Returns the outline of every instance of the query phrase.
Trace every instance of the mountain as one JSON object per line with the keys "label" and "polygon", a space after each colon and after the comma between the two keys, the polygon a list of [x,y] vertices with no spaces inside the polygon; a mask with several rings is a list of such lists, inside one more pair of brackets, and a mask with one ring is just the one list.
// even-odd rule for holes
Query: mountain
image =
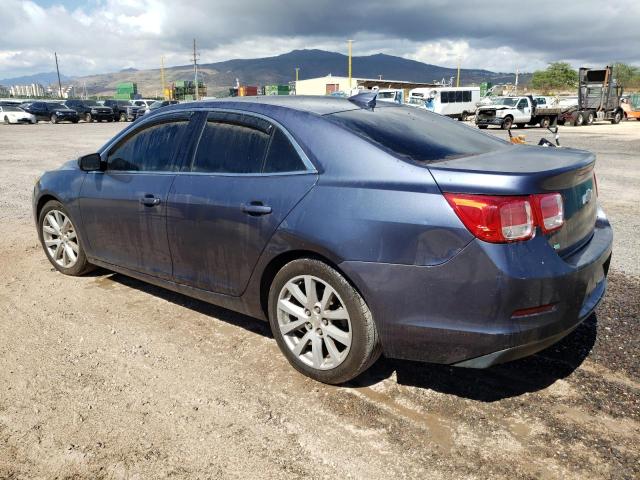
{"label": "mountain", "polygon": [[[46,86],[57,83],[58,79],[56,72],[46,72],[25,76],[4,79],[0,79],[0,85],[10,86],[15,85],[22,85],[34,83],[39,83]],[[61,74],[60,77],[61,81],[66,83],[73,79]]]}
{"label": "mountain", "polygon": [[[198,77],[207,84],[209,96],[228,92],[228,88],[234,85],[236,77],[245,85],[283,84],[294,80],[296,67],[300,68],[298,78],[303,79],[325,76],[330,73],[337,76],[346,76],[348,59],[344,54],[319,50],[295,50],[288,53],[271,57],[251,59],[237,59],[208,64],[198,65]],[[456,69],[433,65],[386,54],[376,54],[367,56],[357,56],[352,58],[352,71],[354,77],[367,78],[378,78],[381,74],[383,79],[428,82],[448,80],[457,73]],[[146,70],[126,69],[122,71],[76,78],[74,82],[78,88],[86,88],[89,95],[114,95],[118,83],[128,81],[137,82],[139,92],[147,96],[157,96],[161,94],[160,69]],[[461,69],[461,85],[478,84],[483,81],[490,81],[494,83],[514,83],[515,75],[511,73],[499,73],[478,69]],[[165,77],[167,84],[177,80],[189,80],[194,78],[193,65],[185,65],[165,68]],[[520,83],[525,84],[529,78],[526,73],[520,76]]]}

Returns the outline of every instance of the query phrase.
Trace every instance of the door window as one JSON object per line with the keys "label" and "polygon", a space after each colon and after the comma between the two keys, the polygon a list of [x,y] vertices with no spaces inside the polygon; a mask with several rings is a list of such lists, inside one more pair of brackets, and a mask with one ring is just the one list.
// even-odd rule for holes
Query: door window
{"label": "door window", "polygon": [[189,120],[174,120],[152,125],[136,132],[118,145],[109,153],[107,161],[109,170],[122,171],[173,171],[177,170],[175,155],[188,126]]}
{"label": "door window", "polygon": [[517,108],[521,110],[523,110],[528,107],[528,103],[527,99],[522,98],[518,103]]}
{"label": "door window", "polygon": [[191,171],[201,172],[243,174],[261,173],[266,151],[269,143],[272,127],[268,122],[257,118],[244,115],[223,113],[210,115],[204,127]]}
{"label": "door window", "polygon": [[284,133],[278,128],[276,128],[267,154],[263,171],[265,173],[276,173],[302,171],[306,170],[305,165],[292,144]]}

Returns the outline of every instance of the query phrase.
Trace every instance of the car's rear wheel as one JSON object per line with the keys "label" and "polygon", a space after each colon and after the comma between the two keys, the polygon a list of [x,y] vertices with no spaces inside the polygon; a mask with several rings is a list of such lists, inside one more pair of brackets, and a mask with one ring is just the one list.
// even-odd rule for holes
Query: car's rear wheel
{"label": "car's rear wheel", "polygon": [[8,116],[5,116],[4,119],[4,123],[8,125],[10,122]]}
{"label": "car's rear wheel", "polygon": [[368,368],[380,356],[381,350],[377,332],[371,313],[364,300],[353,286],[335,270],[323,262],[313,259],[299,259],[287,263],[275,276],[269,292],[269,320],[273,334],[281,350],[292,366],[302,373],[323,383],[338,384],[351,380]]}
{"label": "car's rear wheel", "polygon": [[75,276],[84,274],[94,268],[87,260],[84,250],[78,236],[77,231],[65,207],[59,201],[51,200],[44,205],[38,217],[39,237],[48,259],[57,270],[65,274]]}
{"label": "car's rear wheel", "polygon": [[586,117],[585,122],[588,125],[592,125],[594,121],[594,116],[593,112],[589,112]]}
{"label": "car's rear wheel", "polygon": [[582,112],[578,112],[575,117],[573,124],[575,126],[582,126],[584,123],[584,117]]}
{"label": "car's rear wheel", "polygon": [[127,121],[127,117],[125,113],[121,113],[119,117],[119,121],[123,122]]}
{"label": "car's rear wheel", "polygon": [[57,124],[58,122],[58,118],[56,114],[52,114],[50,118],[50,122],[53,124]]}
{"label": "car's rear wheel", "polygon": [[551,122],[551,121],[550,117],[546,116],[540,120],[540,127],[545,129],[549,127]]}
{"label": "car's rear wheel", "polygon": [[93,119],[91,113],[86,113],[84,118],[85,122],[89,123],[93,121]]}
{"label": "car's rear wheel", "polygon": [[616,124],[620,123],[621,119],[622,119],[622,115],[620,111],[616,111],[611,121],[612,124]]}

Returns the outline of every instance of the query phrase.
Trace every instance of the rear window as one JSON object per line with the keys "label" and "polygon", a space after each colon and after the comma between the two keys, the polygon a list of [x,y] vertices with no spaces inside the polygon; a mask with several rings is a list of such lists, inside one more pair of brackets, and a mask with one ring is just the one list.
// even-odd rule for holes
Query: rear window
{"label": "rear window", "polygon": [[426,110],[405,106],[390,106],[367,110],[363,109],[346,111],[328,115],[325,118],[349,130],[394,155],[409,161],[428,164],[455,158],[481,154],[496,150],[508,145],[506,142],[460,123]]}

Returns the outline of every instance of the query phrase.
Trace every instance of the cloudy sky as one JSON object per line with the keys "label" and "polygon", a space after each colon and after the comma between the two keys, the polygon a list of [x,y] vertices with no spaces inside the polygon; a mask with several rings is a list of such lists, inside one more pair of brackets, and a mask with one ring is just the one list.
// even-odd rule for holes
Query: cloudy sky
{"label": "cloudy sky", "polygon": [[188,64],[192,38],[197,37],[202,63],[238,58],[251,58],[275,55],[299,48],[317,48],[346,53],[346,39],[354,39],[354,56],[381,52],[444,66],[455,66],[459,57],[464,68],[484,68],[496,71],[533,71],[553,61],[568,61],[574,65],[600,65],[617,60],[640,66],[640,0],[588,0],[570,1],[548,0],[508,2],[487,0],[480,2],[473,0],[366,0],[85,0],[0,0],[0,78],[54,70],[53,51],[58,51],[62,73],[72,76],[108,72],[128,68],[157,68],[162,54],[166,65]]}

